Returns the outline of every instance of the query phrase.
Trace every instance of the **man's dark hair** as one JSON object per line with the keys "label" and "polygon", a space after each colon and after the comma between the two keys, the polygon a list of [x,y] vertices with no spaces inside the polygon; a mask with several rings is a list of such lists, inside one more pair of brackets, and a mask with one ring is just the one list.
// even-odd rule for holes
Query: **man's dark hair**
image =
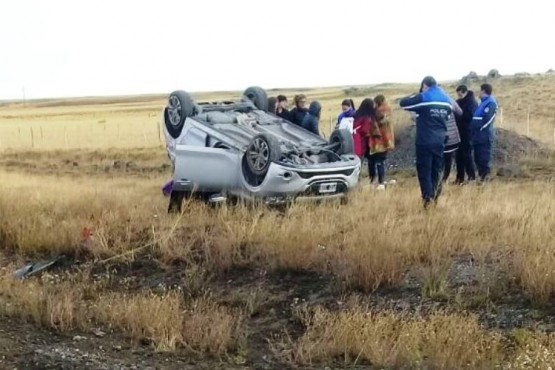
{"label": "man's dark hair", "polygon": [[467,92],[468,91],[468,87],[465,85],[460,85],[456,88],[456,92],[459,92],[463,94]]}
{"label": "man's dark hair", "polygon": [[276,107],[277,101],[278,101],[276,97],[272,97],[268,98],[268,108],[271,113],[275,114],[276,112]]}
{"label": "man's dark hair", "polygon": [[437,85],[437,82],[434,77],[430,76],[426,76],[422,81],[422,86],[425,85],[429,87],[433,87]]}
{"label": "man's dark hair", "polygon": [[489,84],[486,83],[481,85],[481,91],[485,92],[487,95],[491,95],[493,91],[493,87]]}
{"label": "man's dark hair", "polygon": [[361,103],[355,115],[355,118],[366,117],[373,119],[375,118],[375,111],[374,102],[373,100],[369,98],[365,98]]}
{"label": "man's dark hair", "polygon": [[277,101],[280,103],[284,101],[287,101],[287,97],[284,95],[278,95],[277,97]]}

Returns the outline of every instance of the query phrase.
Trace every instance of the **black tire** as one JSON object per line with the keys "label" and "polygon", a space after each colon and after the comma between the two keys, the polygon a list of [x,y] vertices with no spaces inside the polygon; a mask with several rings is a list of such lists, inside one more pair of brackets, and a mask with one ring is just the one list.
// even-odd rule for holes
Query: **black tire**
{"label": "black tire", "polygon": [[172,191],[170,195],[170,199],[168,209],[168,213],[171,214],[176,214],[181,213],[182,209],[182,205],[184,200],[188,195],[188,193],[187,192],[179,191]]}
{"label": "black tire", "polygon": [[249,99],[258,109],[268,112],[268,99],[267,94],[263,88],[257,87],[249,87],[244,91],[243,95]]}
{"label": "black tire", "polygon": [[349,130],[341,129],[336,129],[331,133],[329,141],[330,145],[334,145],[332,149],[336,154],[341,155],[345,155],[354,154],[354,144],[352,135]]}
{"label": "black tire", "polygon": [[262,177],[266,175],[271,163],[277,161],[281,156],[280,144],[273,136],[265,134],[259,134],[254,137],[249,144],[245,153],[246,170],[250,173],[246,175],[253,175],[257,177]]}
{"label": "black tire", "polygon": [[193,100],[187,92],[183,91],[173,91],[168,98],[168,105],[164,111],[164,120],[165,126],[169,134],[174,138],[178,138],[182,131],[184,126],[185,120],[189,117],[193,116],[195,111],[195,105]]}

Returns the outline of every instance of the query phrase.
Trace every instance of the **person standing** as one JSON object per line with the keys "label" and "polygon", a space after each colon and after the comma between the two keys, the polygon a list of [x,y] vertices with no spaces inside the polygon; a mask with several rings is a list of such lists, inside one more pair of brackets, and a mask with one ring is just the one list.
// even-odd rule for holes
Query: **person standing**
{"label": "person standing", "polygon": [[276,115],[277,113],[278,101],[276,97],[272,97],[268,98],[268,112],[273,114]]}
{"label": "person standing", "polygon": [[289,121],[297,125],[301,126],[304,118],[308,113],[306,96],[302,94],[294,96],[294,100],[295,106],[289,113]]}
{"label": "person standing", "polygon": [[420,93],[401,99],[400,105],[403,109],[417,113],[416,124],[416,165],[423,203],[425,208],[438,199],[441,193],[441,175],[443,168],[443,153],[445,146],[447,128],[446,123],[448,118],[452,111],[450,98],[438,87],[435,78],[428,76],[422,80]]}
{"label": "person standing", "polygon": [[455,100],[451,99],[452,108],[452,112],[449,116],[447,123],[447,134],[444,152],[444,159],[443,182],[447,181],[450,175],[452,167],[453,160],[458,152],[460,144],[460,136],[458,128],[456,122],[456,117],[461,116],[462,114],[462,110]]}
{"label": "person standing", "polygon": [[346,118],[354,118],[356,111],[354,105],[354,103],[352,99],[344,99],[341,104],[342,110],[338,117],[336,126],[338,127],[343,119]]}
{"label": "person standing", "polygon": [[391,111],[383,95],[379,95],[374,98],[375,108],[375,119],[371,120],[368,144],[369,149],[368,156],[369,173],[370,183],[372,184],[377,174],[378,182],[377,190],[385,190],[385,162],[387,157],[387,153],[394,148],[394,141],[393,130],[389,118]]}
{"label": "person standing", "polygon": [[368,148],[368,135],[372,119],[374,119],[375,113],[373,99],[366,98],[361,103],[355,115],[353,125],[353,138],[355,155],[362,159],[367,154]]}
{"label": "person standing", "polygon": [[290,120],[290,116],[289,114],[287,97],[283,95],[278,95],[277,100],[278,104],[277,106],[276,115],[284,119],[289,121]]}
{"label": "person standing", "polygon": [[493,89],[490,84],[482,84],[480,93],[481,103],[474,113],[471,125],[471,135],[474,152],[474,158],[480,180],[485,181],[488,179],[491,172],[492,146],[495,134],[494,125],[498,105],[496,100],[492,95]]}
{"label": "person standing", "polygon": [[456,102],[462,110],[462,115],[455,115],[455,117],[461,140],[459,148],[456,154],[456,164],[457,172],[456,183],[460,185],[465,184],[465,177],[467,177],[468,181],[474,181],[476,176],[475,173],[474,163],[472,157],[471,126],[472,119],[478,105],[473,91],[469,90],[464,84],[457,87],[456,91],[458,98]]}
{"label": "person standing", "polygon": [[302,123],[302,127],[311,132],[319,136],[319,123],[321,110],[321,106],[319,102],[313,101],[310,105],[308,110],[308,114],[304,116]]}

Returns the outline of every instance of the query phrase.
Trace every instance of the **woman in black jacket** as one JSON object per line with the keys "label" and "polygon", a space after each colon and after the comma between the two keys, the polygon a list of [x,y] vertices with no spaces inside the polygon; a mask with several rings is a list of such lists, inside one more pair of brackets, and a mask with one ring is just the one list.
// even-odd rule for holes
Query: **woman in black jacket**
{"label": "woman in black jacket", "polygon": [[306,96],[302,94],[294,96],[295,109],[294,107],[289,113],[289,117],[291,122],[300,126],[302,126],[302,123],[305,117],[308,113]]}

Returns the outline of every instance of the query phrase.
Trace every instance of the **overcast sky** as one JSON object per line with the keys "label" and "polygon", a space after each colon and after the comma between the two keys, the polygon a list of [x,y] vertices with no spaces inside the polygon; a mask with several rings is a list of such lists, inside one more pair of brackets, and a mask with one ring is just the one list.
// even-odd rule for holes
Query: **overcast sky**
{"label": "overcast sky", "polygon": [[0,99],[21,98],[25,87],[27,98],[155,93],[168,93],[178,88],[191,91],[241,89],[253,84],[265,87],[301,87],[419,81],[427,73],[439,79],[457,79],[472,70],[482,74],[495,67],[503,74],[519,72],[542,72],[555,67],[555,37],[554,7],[550,1],[435,0],[403,1],[334,0],[318,1],[285,0],[277,1],[252,0],[150,1],[111,0],[1,0],[0,8]]}

